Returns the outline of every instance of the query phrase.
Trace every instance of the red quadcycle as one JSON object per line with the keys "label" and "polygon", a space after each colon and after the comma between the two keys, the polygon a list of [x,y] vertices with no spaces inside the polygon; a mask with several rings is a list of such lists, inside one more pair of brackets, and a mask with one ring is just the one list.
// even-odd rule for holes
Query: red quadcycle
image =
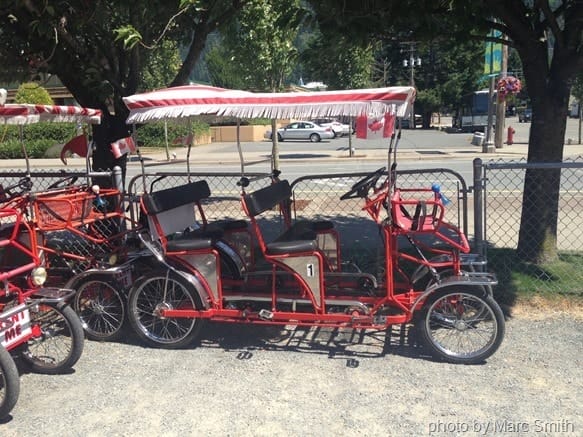
{"label": "red quadcycle", "polygon": [[[193,229],[202,199],[212,198],[208,184],[202,181],[143,194],[140,207],[149,224],[150,233],[140,235],[143,242],[159,259],[159,268],[147,272],[135,282],[128,296],[128,313],[131,325],[143,340],[153,346],[173,348],[189,345],[197,336],[204,320],[258,324],[289,325],[382,330],[394,324],[414,324],[430,349],[436,356],[453,363],[478,363],[491,356],[502,343],[505,328],[504,315],[492,295],[492,287],[498,283],[495,275],[474,269],[478,257],[471,254],[466,235],[445,220],[444,197],[437,186],[406,189],[398,187],[391,159],[393,142],[400,134],[392,136],[388,156],[390,172],[383,167],[355,183],[340,199],[354,202],[361,198],[361,207],[378,227],[384,253],[384,270],[380,277],[357,271],[343,271],[340,250],[342,235],[332,221],[292,221],[289,207],[293,199],[290,183],[273,175],[270,185],[250,192],[247,178],[242,178],[241,207],[247,218],[247,226],[239,222],[205,223]],[[313,93],[299,97],[292,93],[243,95],[227,90],[210,90],[193,86],[127,97],[131,123],[218,111],[227,115],[270,113],[271,117],[322,111],[346,111],[356,116],[375,109],[380,111],[389,127],[395,116],[403,116],[414,95],[412,87]],[[257,250],[257,260],[249,263],[240,249],[229,242],[228,233],[246,235],[249,231]],[[283,215],[286,226],[284,232],[276,235],[266,232],[264,215],[276,211]],[[412,272],[405,264],[417,266]],[[177,92],[177,101],[170,97]]]}

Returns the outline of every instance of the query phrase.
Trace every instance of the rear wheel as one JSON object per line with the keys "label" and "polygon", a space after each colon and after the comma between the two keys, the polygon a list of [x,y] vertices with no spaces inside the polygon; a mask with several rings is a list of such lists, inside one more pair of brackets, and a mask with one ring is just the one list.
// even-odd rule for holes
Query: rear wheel
{"label": "rear wheel", "polygon": [[103,341],[111,341],[117,339],[121,334],[126,317],[126,310],[125,297],[122,291],[123,287],[109,275],[99,274],[94,274],[85,278],[76,286],[77,292],[74,299],[73,307],[83,324],[87,337],[92,340]]}
{"label": "rear wheel", "polygon": [[279,142],[283,142],[284,140],[283,136],[282,135],[278,133],[277,135],[278,139]]}
{"label": "rear wheel", "polygon": [[84,345],[84,334],[82,325],[79,318],[72,308],[63,304],[43,303],[32,307],[30,314],[33,332],[38,331],[39,335],[32,337],[24,347],[22,355],[23,360],[29,365],[34,372],[48,374],[58,374],[69,370],[79,359],[82,353]]}
{"label": "rear wheel", "polygon": [[167,271],[155,271],[137,280],[128,297],[128,315],[130,323],[138,336],[147,344],[151,346],[172,349],[184,347],[191,344],[197,337],[202,326],[203,320],[196,318],[168,318],[161,315],[161,310],[172,309],[198,309],[202,307],[199,295],[193,285],[180,275],[169,270]]}
{"label": "rear wheel", "polygon": [[6,418],[12,410],[16,404],[19,396],[20,386],[20,377],[17,368],[11,355],[4,347],[0,345],[0,419]]}
{"label": "rear wheel", "polygon": [[491,296],[479,288],[450,287],[436,292],[430,296],[421,313],[420,324],[421,334],[425,342],[435,355],[449,362],[463,364],[472,364],[481,362],[492,355],[499,348],[504,336],[505,327],[504,316],[499,306]]}
{"label": "rear wheel", "polygon": [[321,139],[319,135],[315,133],[314,133],[309,136],[311,142],[319,142]]}

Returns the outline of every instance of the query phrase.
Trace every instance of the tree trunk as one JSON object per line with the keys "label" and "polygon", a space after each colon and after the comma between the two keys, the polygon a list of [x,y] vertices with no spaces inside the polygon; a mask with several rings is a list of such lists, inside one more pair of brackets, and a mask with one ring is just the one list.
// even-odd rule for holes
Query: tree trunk
{"label": "tree trunk", "polygon": [[[112,153],[110,144],[119,139],[127,137],[131,135],[131,127],[125,123],[127,117],[125,113],[122,115],[112,115],[104,112],[101,124],[93,126],[93,139],[95,143],[95,147],[93,153],[93,171],[105,171],[112,170],[116,165],[122,168],[122,180],[125,187],[127,153],[116,160]],[[105,188],[109,188],[113,185],[110,178],[99,178],[93,182]]]}
{"label": "tree trunk", "polygon": [[[561,172],[558,168],[531,168],[526,171],[524,183],[523,202],[517,253],[522,260],[539,264],[555,260],[558,256],[557,239],[557,227]],[[551,80],[543,89],[544,93],[531,93],[533,108],[533,118],[530,131],[529,140],[528,163],[562,163],[566,126],[568,102],[570,87],[567,80]]]}

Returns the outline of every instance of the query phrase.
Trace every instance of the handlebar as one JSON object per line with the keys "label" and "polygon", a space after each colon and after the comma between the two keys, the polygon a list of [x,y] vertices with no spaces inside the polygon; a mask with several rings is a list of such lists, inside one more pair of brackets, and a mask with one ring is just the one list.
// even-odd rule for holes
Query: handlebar
{"label": "handlebar", "polygon": [[[33,186],[32,181],[30,177],[27,176],[21,179],[15,184],[7,187],[3,187],[0,183],[0,202],[7,202],[13,199],[31,191]],[[17,188],[21,189],[17,192],[11,192]]]}

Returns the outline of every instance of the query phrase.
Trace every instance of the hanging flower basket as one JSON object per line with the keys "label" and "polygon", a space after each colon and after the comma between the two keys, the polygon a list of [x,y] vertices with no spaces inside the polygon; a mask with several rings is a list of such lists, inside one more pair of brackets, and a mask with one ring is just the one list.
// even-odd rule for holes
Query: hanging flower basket
{"label": "hanging flower basket", "polygon": [[513,76],[507,76],[501,78],[498,82],[496,87],[498,99],[501,102],[505,100],[508,95],[515,95],[519,93],[522,87],[520,80]]}

